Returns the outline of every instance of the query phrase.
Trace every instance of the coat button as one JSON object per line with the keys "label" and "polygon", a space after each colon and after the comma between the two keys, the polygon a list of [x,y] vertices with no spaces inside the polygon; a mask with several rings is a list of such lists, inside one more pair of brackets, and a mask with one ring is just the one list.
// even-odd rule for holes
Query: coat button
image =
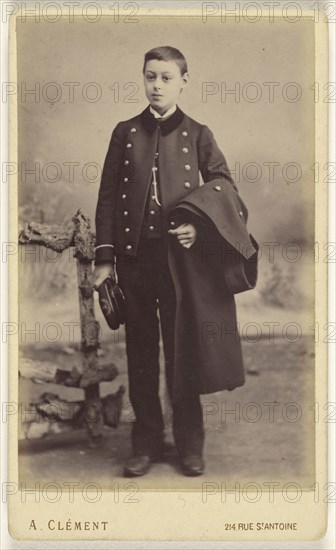
{"label": "coat button", "polygon": [[190,182],[186,181],[184,184],[185,188],[190,188],[191,186]]}
{"label": "coat button", "polygon": [[185,164],[185,166],[184,166],[187,171],[190,171],[191,167],[190,164]]}
{"label": "coat button", "polygon": [[152,200],[155,200],[156,198],[155,194],[154,196],[153,194],[151,197]]}
{"label": "coat button", "polygon": [[182,134],[184,137],[188,136],[188,132],[187,131],[183,131]]}
{"label": "coat button", "polygon": [[126,216],[128,215],[128,211],[125,210],[123,213],[125,217]]}
{"label": "coat button", "polygon": [[149,228],[150,231],[154,231],[154,226],[151,225]]}
{"label": "coat button", "polygon": [[129,250],[133,249],[132,248],[132,245],[128,244],[127,246],[126,244],[126,249]]}
{"label": "coat button", "polygon": [[131,129],[131,133],[135,133],[137,131],[135,127],[132,127]]}
{"label": "coat button", "polygon": [[123,181],[126,183],[129,181],[127,177],[125,177]]}
{"label": "coat button", "polygon": [[241,211],[239,211],[239,216],[243,217],[241,216],[243,216],[243,212]]}
{"label": "coat button", "polygon": [[126,227],[124,231],[127,233],[130,231],[130,228]]}
{"label": "coat button", "polygon": [[173,221],[171,221],[170,224],[171,226],[175,226],[175,222]]}
{"label": "coat button", "polygon": [[214,189],[219,192],[220,190],[221,192],[221,186],[215,186]]}
{"label": "coat button", "polygon": [[125,194],[123,194],[122,197],[122,199],[126,199],[127,195]]}
{"label": "coat button", "polygon": [[151,215],[154,215],[155,213],[154,209],[153,211],[152,209],[150,212]]}
{"label": "coat button", "polygon": [[126,147],[128,148],[132,148],[132,143],[127,143]]}
{"label": "coat button", "polygon": [[124,162],[125,165],[129,165],[129,160],[126,159]]}
{"label": "coat button", "polygon": [[187,147],[185,147],[182,149],[183,153],[188,153],[188,151],[189,151]]}

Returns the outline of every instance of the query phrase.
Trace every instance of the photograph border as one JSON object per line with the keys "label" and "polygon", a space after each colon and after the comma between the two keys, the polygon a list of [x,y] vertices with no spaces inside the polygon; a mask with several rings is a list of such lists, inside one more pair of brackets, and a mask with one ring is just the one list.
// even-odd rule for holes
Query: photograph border
{"label": "photograph border", "polygon": [[[133,540],[180,540],[273,541],[316,540],[326,533],[327,503],[322,500],[315,502],[311,492],[307,491],[297,504],[290,504],[277,497],[271,506],[268,500],[250,505],[245,502],[234,505],[228,511],[225,507],[225,522],[244,521],[240,518],[248,518],[252,522],[260,521],[263,510],[267,508],[267,517],[274,517],[274,521],[296,521],[302,526],[295,537],[290,533],[263,532],[262,539],[255,531],[239,534],[223,532],[223,511],[220,507],[220,499],[205,505],[194,491],[174,491],[143,492],[138,506],[120,502],[116,505],[111,494],[105,492],[101,501],[96,503],[95,516],[108,519],[113,509],[113,528],[102,535],[91,532],[85,534],[85,540],[129,540],[129,525],[132,525]],[[9,500],[10,533],[13,538],[24,541],[37,540],[54,540],[45,531],[29,532],[27,522],[17,522],[13,519],[36,515],[41,523],[54,512],[55,507],[36,505],[29,500],[28,512],[18,490]],[[320,404],[321,408],[328,402],[328,357],[325,342],[319,340],[315,345],[315,402]],[[328,322],[327,263],[318,260],[315,264],[315,322],[323,326]],[[327,104],[318,101],[315,105],[315,161],[322,167],[328,162],[328,145],[326,140],[328,124]],[[325,214],[328,210],[328,184],[320,181],[315,186],[315,242],[328,243],[328,221]],[[328,49],[328,36],[325,23],[320,20],[315,27],[315,82],[329,82],[326,60]],[[328,482],[327,465],[327,424],[322,421],[315,423],[316,481],[321,488]],[[9,403],[18,403],[18,380],[17,376],[19,337],[17,333],[11,336],[8,344],[9,360]],[[13,415],[8,418],[9,440],[8,479],[18,484],[18,426],[17,417]],[[18,281],[18,255],[12,255],[9,259],[9,323],[19,323],[17,287],[12,281]],[[11,175],[9,181],[9,243],[17,243],[18,221],[17,175]],[[18,123],[17,118],[17,103],[10,101],[9,162],[18,163],[17,150]],[[10,17],[9,68],[9,82],[16,82],[16,42],[15,25],[19,12]],[[160,7],[162,17],[179,17],[184,14],[190,16],[199,16],[199,7],[164,10]],[[93,508],[81,501],[78,505],[71,503],[71,515],[90,518]],[[64,504],[62,495],[58,508],[62,521],[67,521],[70,511],[65,494]],[[82,540],[83,535],[78,533],[57,532],[58,540]],[[177,510],[170,527],[160,525],[160,516],[172,514],[172,510]],[[308,10],[307,17],[313,17],[312,12]],[[158,16],[154,9],[151,16]],[[201,523],[208,525],[205,530]],[[140,14],[145,18],[150,15]]]}

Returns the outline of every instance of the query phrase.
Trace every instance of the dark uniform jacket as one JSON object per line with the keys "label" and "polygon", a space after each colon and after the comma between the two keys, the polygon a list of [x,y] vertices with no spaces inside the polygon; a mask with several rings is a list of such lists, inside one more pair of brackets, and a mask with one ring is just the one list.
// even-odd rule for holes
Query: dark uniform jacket
{"label": "dark uniform jacket", "polygon": [[175,331],[175,393],[186,391],[190,380],[197,374],[200,393],[210,393],[239,386],[245,382],[240,339],[237,324],[234,294],[255,287],[257,272],[257,243],[246,230],[247,211],[231,176],[225,159],[208,127],[197,122],[185,114],[178,108],[172,116],[159,125],[147,107],[140,115],[118,124],[113,132],[104,165],[96,212],[96,264],[122,257],[135,257],[146,220],[149,193],[156,151],[161,184],[160,188],[162,233],[166,235],[169,229],[191,219],[196,223],[198,229],[196,243],[189,249],[183,248],[174,236],[169,239],[169,263],[176,291],[177,303]]}
{"label": "dark uniform jacket", "polygon": [[[211,132],[208,127],[197,122],[185,114],[178,108],[172,116],[159,125],[147,107],[141,114],[127,121],[120,122],[113,131],[103,169],[96,213],[96,246],[107,244],[114,245],[116,254],[135,256],[138,247],[152,176],[152,169],[159,139],[158,172],[161,180],[160,193],[162,208],[163,234],[168,230],[168,215],[174,207],[200,185],[200,172],[205,183],[217,179],[230,182],[235,187],[224,157],[217,145]],[[113,260],[113,248],[103,247],[96,250],[96,263]]]}

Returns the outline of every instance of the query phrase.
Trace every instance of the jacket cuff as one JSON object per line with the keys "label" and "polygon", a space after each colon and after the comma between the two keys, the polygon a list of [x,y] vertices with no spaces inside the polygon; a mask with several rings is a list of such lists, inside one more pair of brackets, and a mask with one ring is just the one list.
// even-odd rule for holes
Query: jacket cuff
{"label": "jacket cuff", "polygon": [[108,245],[99,245],[95,250],[95,265],[101,264],[102,263],[109,262],[114,263],[115,261],[114,245],[110,245],[106,244]]}

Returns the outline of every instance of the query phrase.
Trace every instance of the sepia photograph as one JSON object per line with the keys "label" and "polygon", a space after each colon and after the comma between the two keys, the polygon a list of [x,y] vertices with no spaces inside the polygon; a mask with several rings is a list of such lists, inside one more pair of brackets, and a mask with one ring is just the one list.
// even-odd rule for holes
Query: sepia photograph
{"label": "sepia photograph", "polygon": [[[327,423],[336,413],[327,402],[327,344],[334,341],[333,326],[327,322],[327,263],[335,259],[335,246],[328,242],[327,186],[333,170],[327,161],[327,107],[335,92],[327,83],[326,27],[314,11],[243,8],[226,14],[222,3],[204,2],[198,11],[143,13],[137,3],[116,3],[106,8],[95,2],[81,6],[35,7],[35,13],[21,9],[12,20],[10,77],[3,90],[10,105],[12,152],[5,174],[10,184],[11,237],[5,251],[13,269],[9,278],[12,287],[11,318],[5,333],[11,352],[10,380],[15,407],[6,409],[11,422],[11,457],[19,491],[40,492],[41,500],[14,501],[9,521],[10,532],[22,539],[128,539],[189,540],[294,540],[323,537],[327,529],[326,486]],[[162,518],[161,531],[150,517],[131,529],[128,524],[146,496],[164,499],[152,508],[153,518],[165,509],[163,500],[182,494],[196,499],[200,524],[189,529],[193,511],[190,507],[184,530]],[[103,498],[129,503],[120,516],[126,527],[116,526]],[[60,502],[48,511],[56,493],[78,499],[64,510]],[[217,508],[221,525],[212,514],[209,525],[207,510]],[[23,507],[24,519],[18,524],[16,511]],[[255,515],[238,513],[250,505]]]}

